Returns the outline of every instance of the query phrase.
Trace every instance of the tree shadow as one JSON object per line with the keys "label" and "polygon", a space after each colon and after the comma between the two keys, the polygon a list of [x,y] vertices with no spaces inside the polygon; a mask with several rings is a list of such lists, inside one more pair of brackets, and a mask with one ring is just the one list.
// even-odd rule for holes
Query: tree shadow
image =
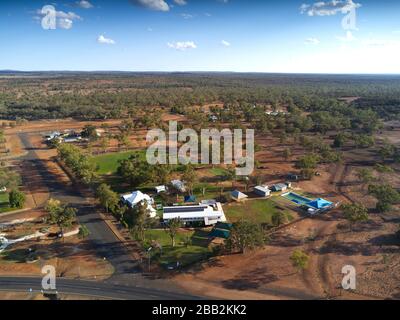
{"label": "tree shadow", "polygon": [[381,235],[376,237],[369,240],[368,243],[370,243],[377,246],[400,246],[400,239],[394,234],[388,234],[384,235]]}
{"label": "tree shadow", "polygon": [[244,291],[245,290],[257,289],[262,286],[268,284],[272,283],[279,280],[279,277],[273,274],[267,273],[267,270],[264,268],[258,268],[250,271],[244,275],[240,275],[232,279],[226,280],[222,282],[223,287],[227,289]]}

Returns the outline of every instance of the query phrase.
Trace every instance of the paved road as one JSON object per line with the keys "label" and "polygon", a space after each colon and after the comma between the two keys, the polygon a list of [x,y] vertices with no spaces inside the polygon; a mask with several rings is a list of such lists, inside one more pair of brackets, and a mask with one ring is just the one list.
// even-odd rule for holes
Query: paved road
{"label": "paved road", "polygon": [[[69,204],[78,209],[77,216],[80,223],[86,225],[90,231],[89,242],[93,247],[100,258],[105,258],[113,265],[115,272],[111,278],[101,283],[97,282],[94,283],[77,280],[70,280],[60,279],[59,283],[61,286],[60,293],[64,288],[70,290],[76,287],[76,294],[84,294],[100,292],[106,296],[111,297],[120,290],[121,283],[124,287],[124,291],[119,296],[135,299],[139,296],[142,299],[157,299],[163,297],[166,299],[177,297],[183,298],[188,297],[183,291],[169,281],[161,279],[148,279],[141,274],[138,267],[138,262],[133,260],[122,243],[116,237],[106,224],[101,218],[99,214],[89,202],[72,186],[67,186],[58,180],[53,173],[49,171],[43,160],[39,159],[34,146],[32,144],[27,133],[18,133],[22,143],[28,152],[22,159],[29,165],[34,166],[49,192],[52,197]],[[0,278],[0,290],[5,289],[22,289],[27,290],[31,287],[35,287],[40,286],[40,282],[36,279],[24,278]]]}
{"label": "paved road", "polygon": [[[163,291],[152,288],[130,286],[122,284],[116,284],[104,282],[96,282],[68,279],[57,279],[56,283],[57,293],[88,296],[97,298],[131,300],[188,300],[199,299],[196,297],[185,294],[180,294],[175,292]],[[0,291],[17,292],[41,292],[41,278],[19,277],[0,277]]]}
{"label": "paved road", "polygon": [[115,236],[94,208],[80,192],[72,186],[68,186],[55,177],[53,173],[48,171],[46,164],[38,156],[34,147],[31,143],[28,134],[22,133],[19,136],[25,148],[29,151],[27,155],[23,157],[23,161],[27,161],[37,169],[42,181],[46,186],[49,191],[51,197],[69,204],[78,210],[77,217],[80,223],[86,225],[90,232],[89,240],[95,248],[97,253],[101,258],[105,258],[114,266],[116,274],[134,273],[138,271],[138,264],[128,255],[124,246]]}

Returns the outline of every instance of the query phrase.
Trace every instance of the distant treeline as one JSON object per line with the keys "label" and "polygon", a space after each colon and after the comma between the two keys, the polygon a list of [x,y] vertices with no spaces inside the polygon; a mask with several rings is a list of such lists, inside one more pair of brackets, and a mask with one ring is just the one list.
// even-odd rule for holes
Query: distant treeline
{"label": "distant treeline", "polygon": [[318,110],[325,99],[347,97],[361,97],[352,103],[354,107],[373,110],[386,119],[400,119],[400,76],[346,75],[304,75],[270,74],[216,73],[59,73],[14,73],[10,72],[0,72],[0,118],[12,120],[19,118],[31,120],[73,117],[79,119],[91,119],[120,118],[133,113],[137,107],[162,106],[179,112],[189,106],[211,104],[218,102],[228,105],[241,104],[271,105],[275,108],[293,103],[299,108],[306,111]]}

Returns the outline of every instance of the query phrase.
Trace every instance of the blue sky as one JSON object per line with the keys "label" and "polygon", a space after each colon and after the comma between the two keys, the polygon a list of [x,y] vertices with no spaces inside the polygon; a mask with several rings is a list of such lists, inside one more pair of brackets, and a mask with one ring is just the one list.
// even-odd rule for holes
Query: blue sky
{"label": "blue sky", "polygon": [[[0,34],[1,38],[0,69],[29,70],[113,70],[136,71],[222,71],[255,72],[332,73],[400,73],[400,0],[331,0],[327,1],[301,0],[260,1],[256,0],[86,0],[62,0],[58,2],[27,0],[2,1],[0,3]],[[53,5],[57,11],[56,30],[43,30],[41,23],[43,16],[40,11],[44,5]],[[349,12],[355,12],[356,19],[354,24],[343,28],[342,20]],[[342,12],[343,8],[350,11]]]}

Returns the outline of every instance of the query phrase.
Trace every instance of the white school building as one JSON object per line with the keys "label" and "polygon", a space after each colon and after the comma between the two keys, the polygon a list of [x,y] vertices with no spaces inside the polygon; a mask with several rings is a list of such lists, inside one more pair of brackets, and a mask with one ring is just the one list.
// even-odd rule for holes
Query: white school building
{"label": "white school building", "polygon": [[217,202],[215,205],[203,205],[203,204],[188,206],[182,206],[164,207],[163,219],[166,224],[170,220],[179,218],[184,223],[203,222],[207,226],[214,225],[220,222],[225,222],[226,218],[221,204]]}

